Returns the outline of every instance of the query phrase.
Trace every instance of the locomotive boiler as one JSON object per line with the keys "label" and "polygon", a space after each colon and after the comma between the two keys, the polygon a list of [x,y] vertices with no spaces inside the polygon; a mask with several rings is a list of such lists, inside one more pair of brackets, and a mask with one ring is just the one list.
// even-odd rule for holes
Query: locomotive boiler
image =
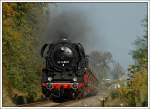
{"label": "locomotive boiler", "polygon": [[42,70],[42,78],[41,82],[42,92],[46,97],[59,98],[69,97],[74,98],[80,98],[87,95],[92,93],[96,93],[96,89],[98,82],[95,76],[90,70],[88,67],[88,57],[85,53],[83,46],[79,43],[75,43],[71,42],[68,38],[64,37],[50,44],[44,44],[41,50],[41,55],[44,59],[45,57],[45,66]]}

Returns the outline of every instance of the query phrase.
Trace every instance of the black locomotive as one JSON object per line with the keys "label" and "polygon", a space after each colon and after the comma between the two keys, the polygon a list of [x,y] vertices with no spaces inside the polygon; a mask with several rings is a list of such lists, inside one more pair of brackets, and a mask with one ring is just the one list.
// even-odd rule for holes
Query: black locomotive
{"label": "black locomotive", "polygon": [[[46,62],[45,68],[42,69],[42,90],[43,94],[47,97],[51,96],[52,97],[58,98],[66,96],[72,97],[83,96],[84,92],[88,90],[87,84],[91,82],[88,81],[91,80],[91,76],[90,79],[88,78],[90,74],[93,74],[91,72],[87,70],[88,68],[88,58],[85,54],[83,46],[79,43],[73,43],[65,37],[53,43],[49,44],[44,44],[41,50],[41,56],[45,58]],[[94,79],[96,80],[95,76],[92,77],[93,81]],[[47,47],[47,51],[45,53],[45,51]]]}

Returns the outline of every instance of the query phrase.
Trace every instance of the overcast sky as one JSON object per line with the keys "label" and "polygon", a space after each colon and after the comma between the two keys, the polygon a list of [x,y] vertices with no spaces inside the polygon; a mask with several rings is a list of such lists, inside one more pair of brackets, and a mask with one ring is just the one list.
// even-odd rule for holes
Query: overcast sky
{"label": "overcast sky", "polygon": [[[144,29],[142,25],[142,21],[147,14],[147,3],[58,3],[56,7],[52,9],[52,11],[53,15],[62,13],[63,12],[76,11],[84,13],[85,20],[87,21],[90,28],[92,32],[88,32],[87,40],[88,39],[89,40],[87,45],[83,45],[86,46],[91,51],[95,49],[95,50],[102,51],[109,51],[113,54],[113,59],[117,61],[126,69],[127,69],[128,65],[132,63],[133,63],[132,57],[128,54],[134,47],[133,42],[136,40],[137,36],[142,36],[144,31]],[[51,4],[50,7],[54,7]]]}

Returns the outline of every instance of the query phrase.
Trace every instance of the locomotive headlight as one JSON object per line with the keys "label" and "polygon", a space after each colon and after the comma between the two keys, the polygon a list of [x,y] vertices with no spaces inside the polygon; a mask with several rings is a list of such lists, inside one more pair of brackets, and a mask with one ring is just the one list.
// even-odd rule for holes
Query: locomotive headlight
{"label": "locomotive headlight", "polygon": [[73,81],[76,82],[77,80],[76,76],[75,78],[74,76]]}
{"label": "locomotive headlight", "polygon": [[52,81],[52,77],[48,77],[48,81]]}

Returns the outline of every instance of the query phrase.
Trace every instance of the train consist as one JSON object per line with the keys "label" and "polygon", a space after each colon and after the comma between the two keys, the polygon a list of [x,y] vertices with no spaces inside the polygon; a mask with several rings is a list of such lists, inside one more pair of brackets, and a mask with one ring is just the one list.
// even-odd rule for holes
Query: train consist
{"label": "train consist", "polygon": [[93,94],[97,92],[96,89],[97,89],[98,81],[96,77],[90,70],[88,66],[88,56],[86,56],[83,46],[79,43],[73,43],[67,38],[61,38],[61,39],[57,41],[50,44],[44,44],[41,50],[41,55],[44,59],[45,57],[45,66],[42,70],[42,78],[41,82],[42,92],[46,97],[59,98],[69,97],[74,98],[81,98],[88,95]]}

